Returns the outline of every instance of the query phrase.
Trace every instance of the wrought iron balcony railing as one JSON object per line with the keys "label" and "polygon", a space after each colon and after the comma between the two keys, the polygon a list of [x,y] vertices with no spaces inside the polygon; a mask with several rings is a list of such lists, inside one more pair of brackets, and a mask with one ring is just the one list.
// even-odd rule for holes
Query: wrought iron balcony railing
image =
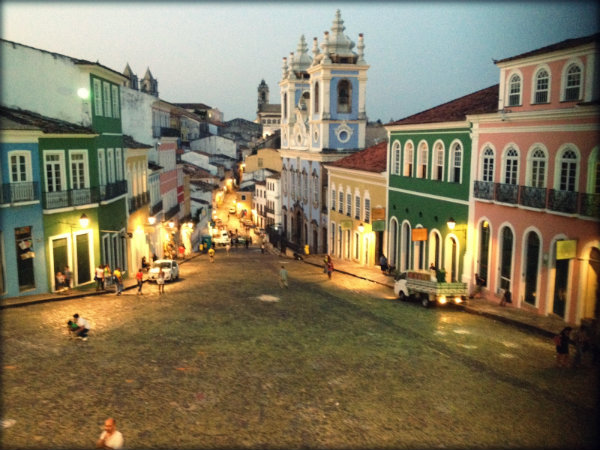
{"label": "wrought iron balcony railing", "polygon": [[126,180],[121,180],[114,183],[106,185],[80,189],[64,190],[52,192],[43,192],[43,205],[45,209],[54,209],[72,206],[79,206],[89,204],[97,203],[104,200],[108,200],[127,193],[127,184]]}
{"label": "wrought iron balcony railing", "polygon": [[580,192],[564,191],[552,189],[479,181],[474,181],[474,197],[478,199],[510,204],[518,204],[529,208],[544,209],[557,212],[571,214],[577,214],[587,217],[600,218],[600,194],[589,194]]}
{"label": "wrought iron balcony railing", "polygon": [[18,183],[6,183],[1,185],[0,194],[0,204],[7,204],[31,201],[39,200],[39,182],[20,182]]}
{"label": "wrought iron balcony railing", "polygon": [[134,197],[128,198],[129,210],[130,214],[144,206],[148,204],[150,199],[150,196],[148,190]]}
{"label": "wrought iron balcony railing", "polygon": [[180,205],[178,204],[176,204],[176,205],[169,209],[165,214],[165,220],[169,220],[170,219],[179,213],[180,209]]}

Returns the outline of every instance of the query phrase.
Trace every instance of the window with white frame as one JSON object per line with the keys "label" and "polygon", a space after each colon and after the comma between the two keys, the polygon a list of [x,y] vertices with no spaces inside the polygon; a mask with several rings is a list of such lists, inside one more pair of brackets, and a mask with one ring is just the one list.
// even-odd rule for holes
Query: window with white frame
{"label": "window with white frame", "polygon": [[508,106],[516,106],[521,104],[521,78],[518,74],[514,74],[510,77],[509,84],[509,91]]}
{"label": "window with white frame", "polygon": [[462,168],[462,147],[460,143],[455,143],[451,149],[451,161],[449,182],[459,183],[461,182]]}
{"label": "window with white frame", "polygon": [[352,113],[352,105],[351,101],[352,95],[352,86],[348,80],[341,80],[337,86],[337,113]]}
{"label": "window with white frame", "polygon": [[313,202],[318,205],[319,199],[319,188],[318,177],[316,173],[313,173]]}
{"label": "window with white frame", "polygon": [[46,192],[57,192],[65,190],[64,163],[64,153],[60,151],[58,152],[44,152],[44,160],[46,180]]}
{"label": "window with white frame", "polygon": [[433,154],[434,162],[433,160],[432,179],[440,181],[443,181],[444,163],[444,147],[442,143],[438,142],[435,146]]}
{"label": "window with white frame", "polygon": [[401,153],[401,146],[399,141],[395,141],[392,148],[392,165],[391,163],[392,170],[392,174],[399,175],[400,175]]}
{"label": "window with white frame", "polygon": [[107,151],[107,166],[108,184],[112,184],[115,183],[115,166],[114,149],[112,148],[108,148]]}
{"label": "window with white frame", "polygon": [[576,63],[569,66],[566,72],[566,85],[564,97],[564,101],[574,101],[580,99],[582,71],[580,67]]}
{"label": "window with white frame", "polygon": [[119,181],[124,179],[123,174],[123,166],[122,153],[122,149],[120,148],[115,148],[115,158],[116,176],[116,180]]}
{"label": "window with white frame", "polygon": [[370,223],[370,198],[366,197],[365,196],[364,203],[364,222],[366,223]]}
{"label": "window with white frame", "polygon": [[7,153],[10,166],[10,182],[13,183],[29,182],[32,180],[31,167],[31,156],[29,151],[11,151]]}
{"label": "window with white frame", "polygon": [[347,216],[351,216],[352,208],[352,194],[348,191],[347,190],[346,199],[346,214]]}
{"label": "window with white frame", "polygon": [[422,142],[419,146],[419,149],[417,159],[418,159],[417,166],[418,166],[417,171],[417,178],[427,178],[428,158],[428,147],[426,142]]}
{"label": "window with white frame", "polygon": [[335,211],[336,209],[336,193],[335,186],[332,186],[331,195],[331,210]]}
{"label": "window with white frame", "polygon": [[413,164],[414,150],[412,142],[405,143],[404,154],[403,176],[411,177],[413,172]]}
{"label": "window with white frame", "polygon": [[103,116],[103,99],[101,85],[101,80],[93,78],[93,83],[94,105],[95,116]]}
{"label": "window with white frame", "polygon": [[309,182],[308,184],[307,174],[305,171],[302,176],[303,178],[303,196],[304,202],[307,202],[309,197],[308,192]]}
{"label": "window with white frame", "polygon": [[538,104],[543,103],[549,103],[549,84],[550,79],[549,74],[547,70],[543,68],[538,71],[535,78],[535,94],[534,103]]}
{"label": "window with white frame", "polygon": [[87,163],[87,151],[72,150],[69,152],[71,179],[71,188],[74,190],[80,190],[89,187],[87,174],[88,170]]}
{"label": "window with white frame", "polygon": [[518,184],[518,171],[519,153],[515,148],[511,147],[505,152],[504,165],[505,166],[503,183],[514,185]]}
{"label": "window with white frame", "polygon": [[340,213],[343,213],[343,209],[344,197],[343,189],[340,185],[339,192],[338,212]]}
{"label": "window with white frame", "polygon": [[103,98],[104,116],[107,117],[112,117],[111,98],[110,84],[104,81],[102,82],[103,92]]}
{"label": "window with white frame", "polygon": [[356,192],[355,195],[355,219],[360,219],[361,215],[360,216],[361,210],[361,198],[358,192]]}
{"label": "window with white frame", "polygon": [[107,181],[106,176],[106,166],[105,155],[105,151],[102,147],[102,149],[98,149],[98,167],[99,181],[99,185],[102,186],[106,185]]}
{"label": "window with white frame", "polygon": [[120,116],[119,99],[119,89],[117,85],[112,85],[112,113],[114,118],[119,118]]}
{"label": "window with white frame", "polygon": [[576,192],[578,169],[578,155],[572,148],[567,148],[561,152],[559,159],[559,167],[560,171],[559,180],[559,190],[563,191]]}
{"label": "window with white frame", "polygon": [[495,155],[493,149],[489,147],[486,147],[483,153],[482,164],[482,181],[487,182],[493,182],[494,180]]}
{"label": "window with white frame", "polygon": [[529,170],[529,185],[533,187],[540,188],[544,188],[546,184],[546,174],[547,156],[545,150],[539,147],[535,147],[530,153]]}

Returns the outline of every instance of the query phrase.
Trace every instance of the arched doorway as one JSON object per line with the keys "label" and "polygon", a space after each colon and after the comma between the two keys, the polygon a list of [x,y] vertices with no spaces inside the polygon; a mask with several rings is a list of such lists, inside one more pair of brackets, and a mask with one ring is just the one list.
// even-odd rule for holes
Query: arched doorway
{"label": "arched doorway", "polygon": [[398,224],[395,218],[390,219],[390,224],[388,256],[389,263],[390,265],[398,267],[397,237],[398,235]]}
{"label": "arched doorway", "polygon": [[599,283],[600,275],[600,250],[597,248],[591,248],[589,256],[589,266],[588,266],[583,303],[582,319],[587,319],[591,318],[596,319],[600,319],[600,287]]}
{"label": "arched doorway", "polygon": [[402,229],[402,246],[403,246],[402,250],[403,254],[402,255],[402,271],[406,271],[410,269],[411,237],[411,228],[408,223],[404,223]]}
{"label": "arched doorway", "polygon": [[499,269],[500,275],[500,289],[505,290],[511,290],[512,278],[512,266],[513,244],[514,240],[512,230],[506,226],[501,230],[500,245],[501,243],[500,252],[500,265]]}
{"label": "arched doorway", "polygon": [[570,264],[570,259],[556,259],[557,251],[557,243],[555,242],[553,251],[554,257],[554,267],[555,265],[554,280],[553,307],[552,312],[560,317],[564,318],[565,314],[567,298],[567,294]]}
{"label": "arched doorway", "polygon": [[531,305],[536,305],[537,301],[538,269],[539,271],[540,240],[536,232],[530,231],[526,237],[525,272],[525,302]]}
{"label": "arched doorway", "polygon": [[480,224],[479,235],[479,247],[478,270],[478,274],[482,280],[482,286],[487,286],[489,262],[490,234],[490,230],[489,223],[485,220]]}
{"label": "arched doorway", "polygon": [[446,272],[446,280],[449,282],[456,282],[458,278],[458,244],[457,239],[453,236],[447,236],[445,248],[444,269]]}
{"label": "arched doorway", "polygon": [[299,210],[296,214],[295,223],[295,227],[294,240],[298,245],[302,245],[302,214]]}

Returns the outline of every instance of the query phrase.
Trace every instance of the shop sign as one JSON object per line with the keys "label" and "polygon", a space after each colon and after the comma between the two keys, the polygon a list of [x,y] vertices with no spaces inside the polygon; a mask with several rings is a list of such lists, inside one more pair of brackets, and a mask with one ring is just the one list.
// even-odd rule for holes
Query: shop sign
{"label": "shop sign", "polygon": [[351,220],[342,220],[340,223],[341,227],[345,230],[354,228],[353,227],[353,221]]}
{"label": "shop sign", "polygon": [[416,228],[412,230],[412,241],[427,241],[427,229],[425,228]]}
{"label": "shop sign", "polygon": [[375,207],[377,208],[373,208],[371,213],[372,219],[373,221],[378,220],[385,220],[386,214],[385,208],[383,207]]}
{"label": "shop sign", "polygon": [[576,257],[577,240],[561,240],[556,243],[556,260],[563,259],[571,259]]}
{"label": "shop sign", "polygon": [[372,224],[372,231],[385,231],[385,220],[374,220]]}

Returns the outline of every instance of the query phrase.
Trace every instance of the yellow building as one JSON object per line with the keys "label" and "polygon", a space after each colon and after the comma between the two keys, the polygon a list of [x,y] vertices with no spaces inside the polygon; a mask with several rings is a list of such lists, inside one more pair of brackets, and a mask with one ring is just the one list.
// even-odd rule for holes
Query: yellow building
{"label": "yellow building", "polygon": [[387,140],[378,144],[329,164],[325,166],[328,172],[328,253],[335,258],[353,261],[368,266],[378,265],[380,256],[385,253],[386,237],[385,228],[387,196],[386,166]]}
{"label": "yellow building", "polygon": [[244,172],[253,172],[258,170],[267,169],[276,172],[282,172],[282,159],[278,150],[270,148],[264,148],[258,150],[256,154],[248,156],[244,162]]}

